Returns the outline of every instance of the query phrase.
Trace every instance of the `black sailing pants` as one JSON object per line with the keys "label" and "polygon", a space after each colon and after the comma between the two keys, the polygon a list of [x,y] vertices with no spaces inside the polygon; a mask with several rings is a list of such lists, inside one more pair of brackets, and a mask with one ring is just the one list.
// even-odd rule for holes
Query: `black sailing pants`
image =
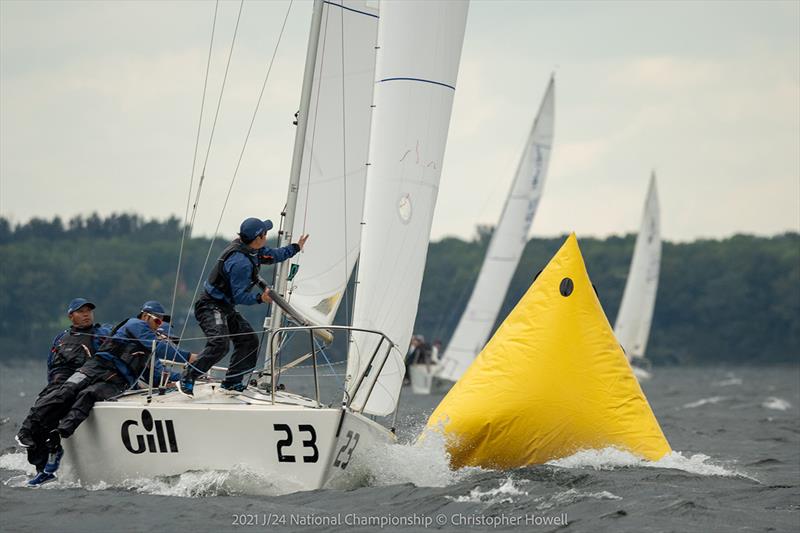
{"label": "black sailing pants", "polygon": [[44,444],[47,437],[47,431],[41,427],[33,427],[31,415],[37,407],[41,405],[41,400],[54,391],[60,388],[65,381],[76,371],[67,367],[53,370],[49,377],[50,381],[39,394],[29,413],[21,425],[20,432],[24,431],[29,433],[35,442],[35,445],[27,449],[27,456],[29,463],[35,466],[38,472],[42,472],[47,461],[49,451]]}
{"label": "black sailing pants", "polygon": [[206,372],[226,355],[231,341],[233,343],[234,351],[223,384],[227,386],[241,383],[243,376],[254,369],[257,361],[259,341],[252,327],[234,307],[224,302],[211,298],[206,294],[195,303],[195,316],[207,340],[206,346],[199,354],[192,367],[187,367],[185,375],[195,378]]}
{"label": "black sailing pants", "polygon": [[[35,448],[46,449],[44,441],[51,430],[57,428],[63,437],[70,437],[79,425],[87,418],[95,402],[105,400],[124,392],[128,387],[127,382],[119,376],[111,364],[102,359],[95,358],[86,362],[78,371],[74,373],[58,388],[38,399],[22,426],[30,428],[36,442]],[[38,467],[41,458],[35,453],[36,462],[32,461],[29,452],[29,461]]]}

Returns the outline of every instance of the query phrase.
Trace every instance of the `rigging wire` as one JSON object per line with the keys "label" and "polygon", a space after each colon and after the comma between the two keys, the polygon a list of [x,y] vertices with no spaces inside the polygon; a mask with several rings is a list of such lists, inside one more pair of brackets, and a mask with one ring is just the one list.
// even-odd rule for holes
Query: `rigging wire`
{"label": "rigging wire", "polygon": [[217,16],[218,12],[219,0],[217,0],[215,4],[210,43],[208,53],[206,69],[202,95],[201,104],[196,136],[190,180],[189,189],[187,195],[184,218],[174,285],[170,308],[170,315],[174,315],[174,311],[177,294],[177,290],[180,278],[180,273],[187,234],[190,202],[196,168],[199,143],[209,76]]}
{"label": "rigging wire", "polygon": [[[264,93],[285,29],[291,9],[294,0],[290,0],[273,53],[271,57],[249,125],[229,186],[218,220],[216,227],[209,245],[206,257],[192,297],[193,302],[197,296],[198,291],[202,283],[204,274],[219,231],[224,214],[245,152]],[[191,311],[191,306],[187,312],[181,336],[185,331]]]}
{"label": "rigging wire", "polygon": [[213,143],[214,136],[219,115],[232,57],[235,46],[241,15],[243,8],[244,0],[241,0],[227,60],[224,74],[220,92],[210,134],[197,191],[190,222],[190,230],[193,226],[196,218],[198,204],[203,184],[205,180],[207,165]]}

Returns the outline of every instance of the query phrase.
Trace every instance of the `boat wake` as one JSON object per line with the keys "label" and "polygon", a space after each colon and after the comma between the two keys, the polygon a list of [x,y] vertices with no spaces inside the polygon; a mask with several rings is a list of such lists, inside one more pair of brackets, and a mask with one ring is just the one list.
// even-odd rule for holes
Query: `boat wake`
{"label": "boat wake", "polygon": [[[409,484],[419,487],[443,487],[454,485],[486,470],[472,467],[451,470],[443,440],[436,434],[415,444],[398,444],[388,445],[349,477],[345,478],[332,488],[346,490],[364,487]],[[296,491],[289,485],[280,484],[242,466],[229,471],[193,471],[174,476],[132,479],[118,485],[105,484],[83,485],[71,477],[67,467],[61,478],[42,487],[46,489],[60,489],[81,488],[92,491],[121,490],[145,494],[191,498],[241,495],[264,496],[278,496]],[[745,473],[714,463],[709,456],[702,454],[685,455],[674,451],[658,461],[648,461],[626,451],[611,447],[599,450],[585,450],[568,457],[551,461],[546,464],[556,468],[607,470],[627,468],[651,468],[679,470],[701,476],[736,477],[759,481]],[[475,487],[468,494],[450,498],[454,501],[491,504],[505,503],[529,494],[518,486],[526,481],[509,477],[495,488]],[[25,473],[8,478],[3,484],[12,487],[24,487],[36,471],[27,462],[25,453],[17,452],[0,455],[0,469]],[[579,493],[575,491],[565,491],[540,502],[542,509],[579,499],[618,499],[611,493]]]}
{"label": "boat wake", "polygon": [[547,465],[563,468],[591,468],[595,470],[609,470],[635,467],[669,469],[679,470],[701,476],[738,477],[758,481],[746,473],[713,463],[709,456],[702,454],[685,455],[681,452],[673,451],[657,461],[648,461],[627,451],[612,447],[598,450],[584,450],[568,457],[551,461]]}
{"label": "boat wake", "polygon": [[[276,483],[275,479],[266,477],[241,465],[229,471],[192,471],[172,476],[130,479],[120,484],[101,483],[93,485],[82,484],[71,475],[69,466],[65,465],[58,479],[43,486],[50,489],[81,488],[92,491],[101,490],[122,490],[144,494],[192,498],[216,496],[250,495],[257,496],[277,496],[297,491],[295,486],[285,483]],[[409,483],[419,487],[442,487],[454,484],[480,469],[466,468],[455,471],[451,470],[443,439],[436,434],[417,444],[392,444],[384,447],[331,488],[346,490],[372,486],[388,486]],[[25,487],[29,479],[35,475],[35,468],[27,462],[26,454],[21,451],[0,455],[0,469],[21,472],[25,475],[15,475],[5,481],[6,486]]]}

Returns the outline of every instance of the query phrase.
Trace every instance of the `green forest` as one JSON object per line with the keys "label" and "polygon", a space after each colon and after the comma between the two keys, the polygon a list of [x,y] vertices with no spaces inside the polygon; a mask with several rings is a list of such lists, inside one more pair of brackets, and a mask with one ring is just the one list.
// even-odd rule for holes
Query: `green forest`
{"label": "green forest", "polygon": [[[69,324],[64,311],[69,300],[80,295],[97,303],[96,320],[112,324],[135,314],[144,300],[157,299],[169,307],[172,297],[182,232],[181,222],[174,217],[165,221],[146,220],[136,215],[120,214],[102,218],[97,215],[70,219],[35,220],[15,225],[0,217],[0,338],[4,357],[44,357],[54,335]],[[789,233],[770,237],[739,235],[720,240],[699,240],[687,243],[664,242],[659,290],[647,356],[655,364],[783,363],[797,361],[800,354],[800,234]],[[446,344],[467,302],[491,236],[491,227],[479,227],[473,240],[446,238],[430,244],[415,331],[430,340],[441,339]],[[578,236],[589,273],[612,325],[618,309],[636,236],[582,239]],[[174,316],[178,328],[187,322],[187,337],[200,334],[192,316],[187,314],[212,240],[192,237],[185,243]],[[563,242],[564,237],[529,240],[504,302],[498,325]],[[256,328],[261,326],[266,305],[243,310]],[[211,248],[209,264],[235,234],[218,237]],[[347,310],[341,308],[338,322],[345,322]],[[270,280],[271,270],[263,270],[262,277]]]}

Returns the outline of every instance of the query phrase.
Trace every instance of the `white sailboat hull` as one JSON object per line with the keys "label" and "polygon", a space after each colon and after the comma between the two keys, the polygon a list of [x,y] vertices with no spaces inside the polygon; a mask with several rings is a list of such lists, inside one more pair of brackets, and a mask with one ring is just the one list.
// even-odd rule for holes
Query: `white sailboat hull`
{"label": "white sailboat hull", "polygon": [[364,467],[364,460],[375,454],[375,448],[394,442],[394,435],[387,429],[357,413],[336,408],[316,408],[312,400],[282,393],[280,402],[273,405],[265,395],[248,391],[242,395],[233,395],[203,384],[193,400],[176,393],[154,397],[149,405],[144,395],[130,396],[115,402],[101,402],[95,405],[91,415],[70,439],[65,439],[65,470],[84,484],[106,483],[116,485],[135,479],[177,475],[190,471],[231,470],[242,468],[264,477],[282,492],[311,490],[333,485]]}

